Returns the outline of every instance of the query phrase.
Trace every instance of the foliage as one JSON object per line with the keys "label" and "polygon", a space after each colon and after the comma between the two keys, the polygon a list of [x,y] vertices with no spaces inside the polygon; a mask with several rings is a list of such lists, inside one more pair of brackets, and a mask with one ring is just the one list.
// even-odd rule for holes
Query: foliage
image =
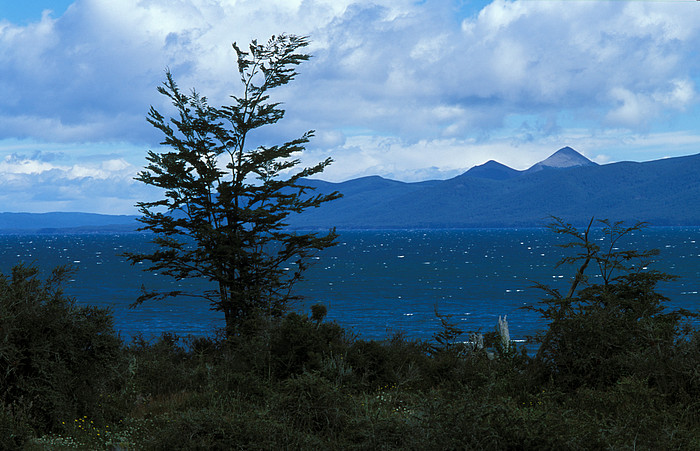
{"label": "foliage", "polygon": [[290,312],[273,332],[270,346],[272,371],[278,379],[283,379],[306,372],[322,370],[325,356],[340,355],[346,346],[346,338],[343,329],[335,323],[327,323],[321,324],[312,319]]}
{"label": "foliage", "polygon": [[[495,351],[491,360],[484,351],[460,353],[458,358],[446,359],[427,344],[396,335],[382,342],[349,338],[336,324],[319,323],[301,314],[292,314],[267,324],[262,334],[276,339],[255,341],[252,337],[182,339],[169,333],[152,342],[139,338],[124,350],[133,370],[130,403],[123,404],[123,420],[100,425],[90,417],[65,418],[72,426],[32,441],[38,448],[75,446],[80,449],[360,449],[629,449],[696,449],[700,444],[699,396],[674,396],[638,376],[625,376],[613,385],[570,389],[546,380],[531,386],[522,382],[529,365],[529,358],[496,350],[502,338],[496,331],[484,343]],[[671,346],[685,360],[686,370],[700,368],[696,333],[684,341]],[[657,367],[659,377],[670,377],[681,367],[672,362],[668,368]],[[291,345],[266,347],[266,343],[279,343],[288,337],[295,341]],[[125,389],[116,389],[111,395],[119,398]]]}
{"label": "foliage", "polygon": [[[440,314],[436,304],[433,311],[440,322],[441,328],[438,332],[433,335],[433,338],[436,343],[433,345],[432,350],[434,353],[447,352],[454,352],[458,353],[464,349],[463,343],[459,343],[457,340],[464,332],[451,319],[452,315],[446,315]],[[478,338],[474,344],[476,347],[483,346],[483,338],[481,338],[480,344]]]}
{"label": "foliage", "polygon": [[[128,254],[131,263],[150,261],[149,269],[178,279],[203,278],[214,283],[215,287],[204,293],[189,294],[206,298],[215,310],[223,312],[228,336],[240,333],[242,324],[261,315],[281,316],[292,297],[290,289],[302,276],[314,253],[333,245],[336,235],[334,229],[324,235],[316,233],[295,233],[285,229],[287,217],[341,196],[337,193],[313,196],[312,189],[304,184],[304,178],[321,172],[331,163],[330,159],[294,172],[300,162],[296,156],[313,135],[312,130],[293,140],[279,145],[248,148],[253,132],[264,126],[277,123],[285,114],[279,103],[270,101],[270,91],[291,82],[296,76],[295,66],[309,59],[309,55],[297,52],[308,44],[307,38],[290,35],[273,36],[265,45],[252,42],[247,53],[234,44],[243,94],[231,96],[233,104],[214,108],[194,90],[190,95],[182,94],[170,71],[166,75],[166,82],[157,90],[170,99],[179,117],[167,119],[152,106],[147,120],[165,135],[162,145],[172,148],[160,154],[150,150],[147,158],[150,163],[137,177],[139,181],[165,190],[165,199],[138,203],[144,230],[155,232],[158,250],[149,254]],[[136,301],[186,294],[179,291],[161,293],[146,292]]]}
{"label": "foliage", "polygon": [[40,429],[59,429],[67,417],[75,418],[85,415],[104,417],[104,411],[100,409],[101,397],[119,387],[119,377],[122,365],[121,341],[114,331],[112,318],[107,310],[89,306],[78,306],[73,299],[66,297],[61,290],[61,283],[69,273],[65,267],[56,268],[45,282],[38,278],[38,268],[21,264],[13,267],[11,276],[0,275],[0,406],[2,410],[2,428],[6,427],[11,418],[22,418],[30,427]]}
{"label": "foliage", "polygon": [[[618,246],[625,236],[644,227],[641,223],[626,228],[621,222],[598,221],[602,226],[599,240],[592,236],[593,219],[582,233],[556,217],[550,229],[574,240],[561,246],[568,249],[580,249],[576,255],[564,257],[559,264],[582,262],[573,279],[567,295],[563,297],[558,290],[541,285],[548,295],[539,306],[530,308],[540,313],[549,323],[548,329],[542,338],[536,360],[545,371],[544,377],[552,377],[561,388],[574,389],[580,386],[597,387],[609,386],[628,376],[637,375],[644,378],[650,368],[642,369],[639,364],[643,361],[664,361],[680,341],[685,341],[682,325],[683,318],[696,315],[684,310],[666,311],[664,303],[669,300],[655,290],[659,282],[673,280],[674,276],[648,269],[651,256],[658,255],[658,251],[619,250]],[[585,271],[590,263],[599,269],[598,279],[603,283],[589,283]]]}

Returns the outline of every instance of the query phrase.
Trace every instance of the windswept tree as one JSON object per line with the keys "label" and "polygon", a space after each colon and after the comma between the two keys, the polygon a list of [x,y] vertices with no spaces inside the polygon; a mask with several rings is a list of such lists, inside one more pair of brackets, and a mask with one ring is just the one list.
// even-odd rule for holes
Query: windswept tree
{"label": "windswept tree", "polygon": [[[690,330],[685,327],[685,321],[698,314],[683,309],[669,310],[665,304],[670,300],[657,291],[659,283],[674,280],[674,276],[649,268],[659,250],[623,250],[624,238],[644,228],[644,222],[627,227],[621,222],[597,221],[600,228],[593,228],[594,220],[582,231],[558,218],[554,218],[549,229],[572,240],[558,246],[574,251],[573,255],[565,256],[558,264],[574,264],[578,267],[566,294],[542,284],[536,284],[548,295],[539,305],[526,307],[540,313],[549,324],[546,333],[539,337],[540,345],[533,368],[545,369],[544,377],[553,379],[562,387],[575,389],[580,386],[603,387],[613,384],[626,376],[636,375],[658,384],[655,374],[664,374],[657,367],[659,362],[666,361],[679,341],[685,340]],[[593,284],[586,274],[587,270],[596,272]]]}
{"label": "windswept tree", "polygon": [[321,172],[332,162],[330,158],[313,166],[300,169],[298,155],[314,134],[311,130],[298,138],[280,145],[249,147],[250,133],[264,126],[276,123],[285,116],[281,104],[270,101],[270,91],[291,82],[297,74],[295,67],[311,57],[298,51],[309,44],[307,38],[291,35],[273,36],[265,45],[253,40],[246,52],[233,43],[237,58],[242,92],[231,96],[232,104],[219,107],[212,106],[194,90],[183,95],[169,70],[158,91],[169,98],[177,111],[177,116],[169,119],[151,106],[147,120],[165,135],[162,145],[170,149],[161,152],[149,151],[147,158],[149,163],[135,179],[164,190],[164,199],[139,203],[141,230],[153,231],[157,248],[153,253],[132,253],[126,255],[132,263],[149,262],[148,269],[179,279],[202,278],[212,281],[214,289],[202,293],[164,292],[145,291],[135,302],[181,295],[202,296],[210,302],[212,309],[223,312],[228,335],[239,333],[240,324],[262,315],[280,316],[293,296],[291,288],[302,277],[311,257],[321,250],[335,244],[335,229],[324,233],[294,233],[286,227],[289,216],[340,197],[338,193],[319,195],[303,183],[305,178]]}

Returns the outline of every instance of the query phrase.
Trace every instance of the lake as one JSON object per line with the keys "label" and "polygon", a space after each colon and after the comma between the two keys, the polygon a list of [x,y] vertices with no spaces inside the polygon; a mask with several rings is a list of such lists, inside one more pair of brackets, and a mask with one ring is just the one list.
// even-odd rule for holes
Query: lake
{"label": "lake", "polygon": [[[384,338],[396,332],[403,332],[410,337],[429,339],[440,327],[434,311],[448,315],[466,331],[492,331],[499,316],[507,315],[512,338],[521,339],[544,326],[538,315],[520,308],[538,302],[542,291],[532,287],[535,280],[566,292],[576,269],[569,266],[554,267],[567,250],[556,246],[562,239],[546,229],[470,229],[465,230],[369,231],[341,232],[338,245],[319,254],[304,281],[297,285],[295,292],[305,298],[291,308],[306,313],[310,305],[319,302],[328,306],[328,317],[365,338]],[[70,264],[78,270],[64,289],[80,303],[110,307],[114,313],[116,327],[125,339],[140,332],[149,337],[168,331],[182,334],[205,335],[224,324],[219,313],[210,311],[205,301],[185,298],[146,303],[133,310],[127,307],[139,296],[141,286],[157,289],[187,288],[201,290],[207,286],[202,282],[178,282],[157,274],[141,271],[142,265],[131,266],[120,254],[150,249],[148,234],[0,235],[0,268],[5,274],[17,262],[35,263],[46,271],[59,264]],[[672,299],[670,306],[698,310],[700,303],[700,227],[665,227],[640,230],[618,245],[623,249],[660,249],[661,253],[651,268],[680,276],[680,280],[662,285],[661,292]]]}

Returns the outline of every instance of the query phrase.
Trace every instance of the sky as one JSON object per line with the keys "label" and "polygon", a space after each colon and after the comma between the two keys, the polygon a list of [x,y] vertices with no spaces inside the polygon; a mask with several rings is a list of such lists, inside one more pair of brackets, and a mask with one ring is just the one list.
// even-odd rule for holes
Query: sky
{"label": "sky", "polygon": [[275,100],[284,101],[285,119],[261,132],[261,139],[280,144],[313,129],[317,133],[300,159],[309,166],[330,156],[335,161],[319,178],[335,182],[374,174],[406,182],[450,178],[491,159],[522,170],[568,145],[595,162],[642,161],[700,153],[700,1],[506,0],[483,1],[453,0],[74,0],[0,0],[0,211],[77,211],[112,214],[136,214],[135,202],[157,198],[159,193],[132,178],[145,166],[147,150],[159,151],[162,136],[145,119],[151,105],[166,115],[173,111],[157,89],[169,68],[182,90],[194,88],[215,105],[226,105],[239,88],[232,42],[245,46],[253,39],[265,42],[271,35],[283,33],[309,36],[312,59],[299,67],[299,75],[291,84],[272,93]]}

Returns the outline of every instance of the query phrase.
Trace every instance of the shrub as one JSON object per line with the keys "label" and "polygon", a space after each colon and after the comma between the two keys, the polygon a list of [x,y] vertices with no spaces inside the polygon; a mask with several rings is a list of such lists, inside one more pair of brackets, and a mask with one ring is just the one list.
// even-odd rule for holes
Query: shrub
{"label": "shrub", "polygon": [[7,406],[0,404],[0,449],[19,449],[31,437],[31,431],[27,423],[22,407],[17,405],[13,406]]}
{"label": "shrub", "polygon": [[132,371],[136,386],[139,392],[146,397],[166,395],[193,388],[201,384],[201,380],[194,379],[193,373],[196,369],[197,364],[182,344],[180,337],[171,333],[164,333],[152,343],[139,335],[135,336],[127,351],[132,358],[133,366]]}
{"label": "shrub", "polygon": [[273,372],[277,379],[285,379],[295,375],[299,375],[305,371],[316,371],[322,369],[324,358],[334,353],[339,354],[345,347],[345,334],[342,328],[334,323],[320,323],[323,317],[315,310],[311,319],[296,313],[289,313],[271,332],[271,339],[270,350]]}
{"label": "shrub", "polygon": [[114,331],[112,318],[108,310],[89,306],[77,306],[74,300],[64,295],[60,287],[68,272],[65,268],[56,268],[45,282],[37,278],[38,268],[31,266],[18,265],[13,268],[11,277],[0,275],[0,402],[11,411],[22,411],[30,425],[40,431],[62,427],[60,422],[86,415],[97,419],[101,418],[100,396],[119,384],[122,361],[120,357],[121,341]]}
{"label": "shrub", "polygon": [[[602,222],[601,237],[598,241],[591,236],[593,220],[584,232],[579,232],[569,224],[557,220],[553,226],[555,232],[573,237],[574,241],[561,246],[567,248],[580,248],[581,252],[572,257],[565,257],[560,263],[583,262],[577,272],[567,295],[563,297],[557,290],[540,285],[549,295],[536,310],[550,322],[548,331],[541,339],[541,346],[536,357],[537,369],[545,372],[539,376],[554,379],[559,386],[566,389],[575,389],[582,386],[603,388],[613,385],[624,377],[631,376],[648,379],[659,369],[654,362],[662,362],[671,358],[679,341],[685,340],[682,325],[683,318],[698,315],[684,310],[667,311],[664,304],[668,299],[656,291],[658,283],[676,278],[664,273],[647,269],[651,259],[658,251],[619,250],[620,240],[626,235],[641,228],[643,223],[627,228],[618,223]],[[601,283],[587,284],[584,272],[590,262],[598,266]]]}
{"label": "shrub", "polygon": [[337,433],[343,430],[347,423],[350,401],[348,395],[336,387],[327,380],[316,373],[305,372],[281,383],[277,405],[278,413],[287,424],[300,431],[318,433],[322,435]]}

